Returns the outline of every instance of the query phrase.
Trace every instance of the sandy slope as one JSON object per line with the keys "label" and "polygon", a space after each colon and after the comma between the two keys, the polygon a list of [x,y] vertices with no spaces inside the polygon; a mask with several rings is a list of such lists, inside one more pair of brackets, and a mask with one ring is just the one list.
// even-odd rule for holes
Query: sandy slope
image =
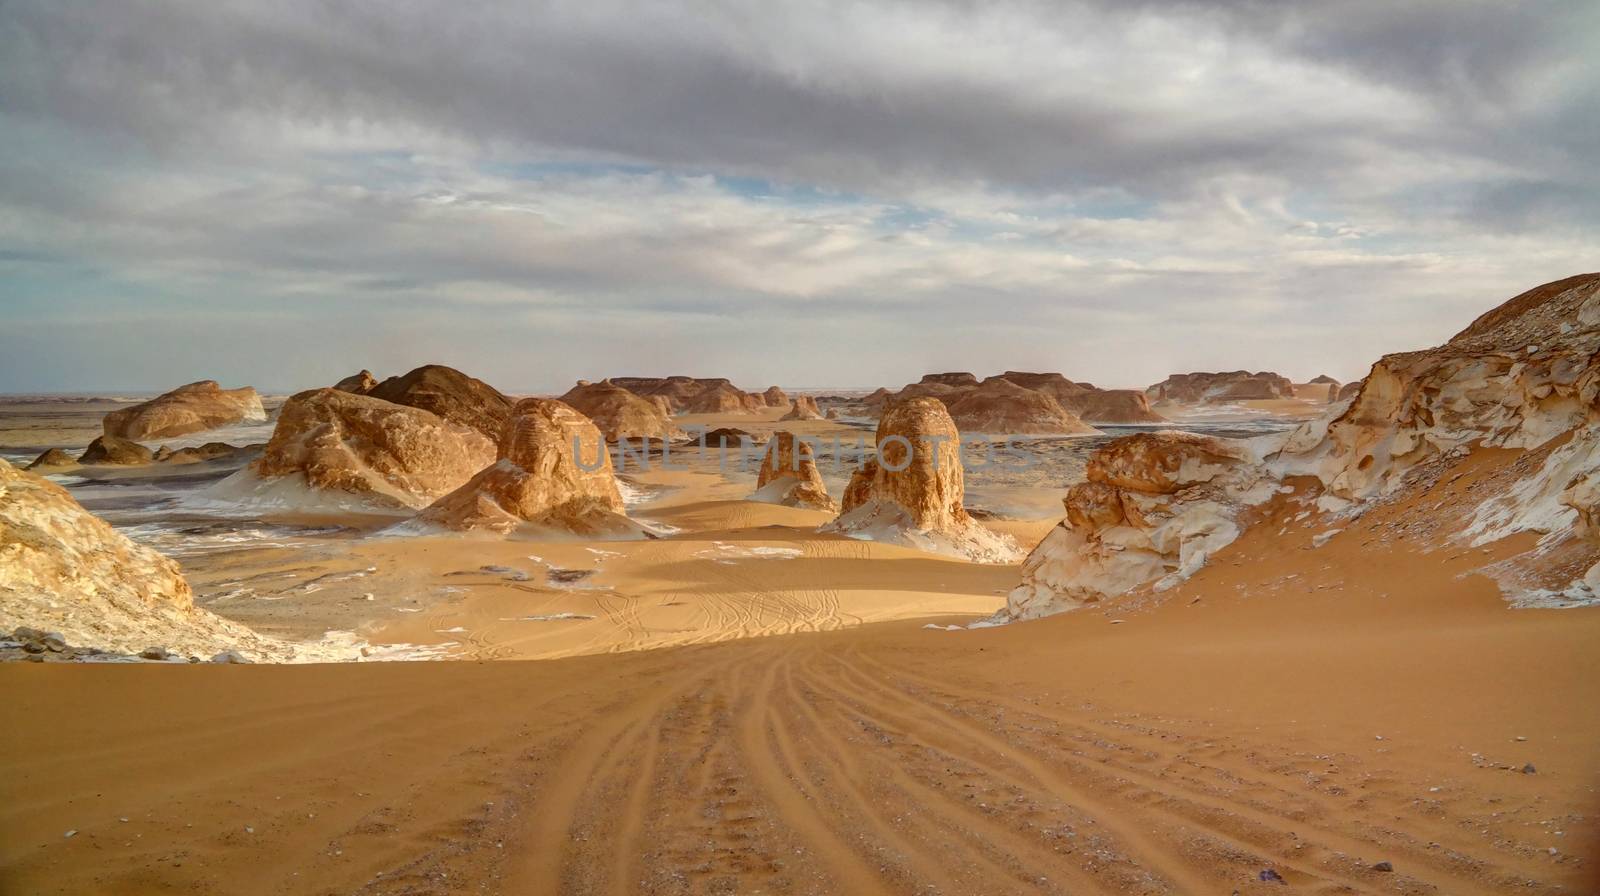
{"label": "sandy slope", "polygon": [[[904,621],[829,632],[550,661],[299,667],[0,667],[13,718],[42,723],[1,745],[0,880],[26,893],[719,893],[726,892],[889,893],[1586,893],[1600,888],[1597,779],[1600,610],[1508,610],[1487,578],[1462,573],[1526,545],[1426,552],[1438,539],[1416,526],[1417,506],[1382,506],[1316,549],[1311,539],[1327,528],[1290,496],[1188,584],[1144,605],[1085,611],[1000,629],[946,633]],[[1471,468],[1425,500],[1448,508],[1493,467]],[[1260,881],[1269,867],[1288,884]]]}

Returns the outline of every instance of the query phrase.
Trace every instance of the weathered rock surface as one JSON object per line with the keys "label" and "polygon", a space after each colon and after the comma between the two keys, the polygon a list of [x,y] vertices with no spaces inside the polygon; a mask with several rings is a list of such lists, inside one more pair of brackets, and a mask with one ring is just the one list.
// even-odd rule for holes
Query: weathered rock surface
{"label": "weathered rock surface", "polygon": [[139,465],[151,463],[153,459],[153,454],[150,449],[136,442],[109,435],[104,435],[93,440],[77,461],[86,465]]}
{"label": "weathered rock surface", "polygon": [[1245,442],[1183,432],[1166,431],[1133,435],[1111,442],[1089,457],[1086,482],[1072,486],[1064,499],[1066,517],[1024,561],[1021,584],[1009,594],[1005,615],[1016,620],[1039,617],[1122,594],[1141,585],[1157,581],[1157,589],[1180,582],[1202,566],[1213,552],[1237,539],[1245,523],[1241,518],[1248,507],[1264,502],[1274,494],[1278,483]]}
{"label": "weathered rock surface", "polygon": [[770,387],[762,393],[762,397],[767,407],[784,407],[789,405],[790,400],[786,393],[775,385]]}
{"label": "weathered rock surface", "polygon": [[1336,386],[1339,385],[1339,381],[1325,374],[1313,378],[1307,382],[1311,384],[1332,385]]}
{"label": "weathered rock surface", "polygon": [[766,408],[764,399],[738,389],[724,381],[704,389],[686,400],[682,408],[686,413],[699,414],[734,414],[753,413]]}
{"label": "weathered rock surface", "polygon": [[293,659],[294,646],[263,637],[247,628],[194,606],[192,593],[175,562],[132,541],[84,509],[64,488],[0,460],[0,629],[29,627],[56,634],[65,642],[133,654],[157,644],[185,654],[208,656],[222,650],[236,650],[254,659]]}
{"label": "weathered rock surface", "polygon": [[1144,390],[1151,400],[1201,404],[1249,400],[1287,399],[1294,397],[1294,385],[1288,378],[1272,372],[1252,373],[1240,370],[1227,372],[1199,372],[1174,375]]}
{"label": "weathered rock surface", "polygon": [[380,384],[370,371],[363,369],[358,373],[345,378],[336,383],[333,388],[337,390],[363,395],[368,394]]}
{"label": "weathered rock surface", "polygon": [[1169,422],[1167,418],[1153,410],[1145,393],[1137,390],[1112,390],[1087,389],[1060,401],[1062,406],[1088,424],[1128,424]]}
{"label": "weathered rock surface", "polygon": [[529,398],[515,405],[498,445],[498,460],[464,485],[430,505],[414,519],[417,523],[465,531],[480,530],[504,533],[521,530],[590,536],[636,536],[640,528],[624,516],[624,505],[601,431],[587,417],[560,400]]}
{"label": "weathered rock surface", "polygon": [[159,463],[179,465],[203,462],[232,456],[246,450],[223,442],[209,442],[202,445],[179,448],[174,450],[164,447],[155,455],[154,460]]}
{"label": "weathered rock surface", "polygon": [[76,466],[79,462],[63,449],[53,448],[40,454],[35,460],[30,463],[26,469],[31,470],[43,468],[56,468]]}
{"label": "weathered rock surface", "polygon": [[388,378],[366,393],[372,397],[396,404],[428,411],[447,420],[471,427],[492,441],[498,438],[513,405],[512,400],[489,385],[452,368],[438,365],[425,365],[400,376]]}
{"label": "weathered rock surface", "polygon": [[979,385],[979,380],[975,375],[969,372],[948,372],[942,373],[925,374],[918,382],[923,385],[936,384],[960,388]]}
{"label": "weathered rock surface", "polygon": [[562,396],[561,400],[591,419],[608,441],[614,442],[620,439],[664,439],[676,436],[677,430],[663,409],[662,396],[642,397],[607,380],[599,383],[580,382]]}
{"label": "weathered rock surface", "polygon": [[184,385],[147,402],[109,412],[102,421],[105,435],[136,441],[178,436],[247,421],[265,421],[267,417],[260,398],[252,387],[224,391],[216,381],[206,380]]}
{"label": "weathered rock surface", "polygon": [[830,496],[815,463],[813,447],[804,440],[787,431],[774,432],[758,472],[757,489],[751,500],[835,512],[839,507]]}
{"label": "weathered rock surface", "polygon": [[963,431],[995,434],[1048,435],[1094,434],[1098,431],[1061,406],[1057,400],[1048,394],[1023,387],[1001,377],[991,377],[975,388],[966,390],[944,401],[956,425]]}
{"label": "weathered rock surface", "polygon": [[959,455],[960,435],[950,414],[939,400],[924,397],[905,400],[887,408],[877,427],[877,459],[856,470],[847,488],[840,516],[823,529],[856,538],[893,542],[929,551],[964,556],[980,562],[1012,562],[1020,553],[1010,539],[992,532],[971,518],[963,505],[964,475]]}
{"label": "weathered rock surface", "polygon": [[[264,453],[246,472],[269,482],[293,477],[311,489],[355,496],[365,504],[392,509],[423,507],[457,488],[496,459],[495,444],[476,429],[421,409],[328,388],[298,393],[286,401]],[[235,477],[218,484],[263,491]]]}
{"label": "weathered rock surface", "polygon": [[795,421],[821,419],[822,415],[813,397],[803,395],[794,397],[792,409],[780,419],[786,421]]}

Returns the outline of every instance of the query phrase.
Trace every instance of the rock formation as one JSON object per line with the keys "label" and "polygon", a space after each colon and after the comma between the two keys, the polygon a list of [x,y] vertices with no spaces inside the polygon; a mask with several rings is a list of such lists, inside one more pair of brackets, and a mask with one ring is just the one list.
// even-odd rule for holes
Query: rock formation
{"label": "rock formation", "polygon": [[175,561],[137,544],[85,510],[65,489],[0,460],[0,627],[8,631],[23,626],[60,634],[64,642],[135,654],[153,646],[205,657],[233,649],[254,659],[291,659],[295,652],[293,646],[262,637],[247,628],[195,607],[191,591]]}
{"label": "rock formation", "polygon": [[830,420],[836,420],[840,419],[840,414],[837,408],[830,408],[825,415],[825,419]]}
{"label": "rock formation", "polygon": [[265,421],[267,417],[260,398],[252,387],[224,391],[216,381],[206,380],[182,386],[149,401],[110,412],[104,417],[103,428],[105,435],[136,441],[178,436],[247,421]]}
{"label": "rock formation", "polygon": [[381,399],[325,388],[296,394],[285,403],[272,436],[259,459],[250,468],[218,485],[245,489],[264,499],[260,489],[241,478],[247,472],[269,483],[295,476],[311,489],[355,496],[364,505],[393,509],[423,507],[460,486],[496,459],[495,443],[471,427],[418,408],[395,404]]}
{"label": "rock formation", "polygon": [[1201,372],[1174,375],[1144,390],[1151,400],[1197,404],[1293,398],[1294,390],[1292,382],[1284,376],[1269,372],[1250,373],[1243,370],[1217,373]]}
{"label": "rock formation", "polygon": [[718,428],[706,432],[702,435],[686,441],[686,444],[695,445],[703,444],[708,447],[735,447],[747,444],[752,444],[756,441],[751,433],[737,428]]}
{"label": "rock formation", "polygon": [[492,441],[498,438],[513,404],[512,400],[487,384],[452,368],[436,365],[427,365],[415,369],[402,376],[388,378],[367,393],[373,398],[431,412],[447,420],[471,427]]}
{"label": "rock formation", "polygon": [[758,473],[757,489],[751,500],[835,512],[839,508],[829,494],[815,463],[812,445],[788,431],[775,432],[769,443]]}
{"label": "rock formation", "polygon": [[624,505],[601,431],[587,417],[560,400],[529,398],[515,405],[498,445],[498,460],[464,485],[430,505],[415,518],[416,523],[464,531],[477,530],[507,533],[517,530],[590,536],[637,535],[640,528],[624,516]]}
{"label": "rock formation", "polygon": [[979,385],[979,380],[975,375],[969,372],[948,372],[944,373],[925,374],[919,381],[919,385],[935,384],[961,388]]}
{"label": "rock formation", "polygon": [[855,538],[893,542],[928,551],[964,556],[980,562],[1012,562],[1020,553],[1010,539],[992,532],[971,518],[963,505],[964,475],[959,454],[960,435],[945,405],[933,398],[914,398],[889,406],[878,423],[876,457],[854,473],[844,496],[841,515],[823,529]]}
{"label": "rock formation", "polygon": [[963,391],[944,401],[956,425],[963,431],[993,434],[1051,435],[1093,434],[1099,432],[1062,407],[1051,395],[1020,386],[1002,377],[990,377],[977,387]]}
{"label": "rock formation", "polygon": [[581,381],[559,399],[591,419],[608,441],[614,442],[624,438],[632,440],[651,439],[667,439],[676,435],[677,431],[658,400],[661,396],[650,398],[642,397],[607,380],[599,383],[589,383]]}
{"label": "rock formation", "polygon": [[345,378],[336,383],[333,388],[337,390],[363,395],[368,394],[380,384],[370,371],[363,369],[359,373]]}
{"label": "rock formation", "polygon": [[1354,397],[1360,390],[1365,380],[1357,380],[1343,385],[1337,393],[1337,400],[1342,401]]}
{"label": "rock formation", "polygon": [[151,463],[153,459],[152,451],[139,443],[109,435],[104,435],[93,440],[78,460],[78,463],[88,465],[139,465]]}
{"label": "rock formation", "polygon": [[813,397],[803,395],[794,397],[792,409],[780,420],[787,421],[796,421],[821,419],[822,415]]}
{"label": "rock formation", "polygon": [[27,466],[26,470],[57,468],[76,466],[78,461],[65,451],[58,448],[52,448],[42,453]]}
{"label": "rock formation", "polygon": [[1337,386],[1339,383],[1336,379],[1324,374],[1316,377],[1308,381],[1310,384],[1329,385]]}
{"label": "rock formation", "polygon": [[[727,378],[698,378],[679,375],[661,378],[649,377],[612,377],[609,381],[639,395],[647,397],[661,396],[667,403],[669,413],[735,413],[758,411],[768,406],[768,397],[776,387],[761,395],[744,392],[734,387]],[[702,398],[707,392],[716,394]]]}
{"label": "rock formation", "polygon": [[775,385],[768,388],[762,395],[763,399],[767,407],[784,407],[790,404],[790,400],[786,393]]}
{"label": "rock formation", "polygon": [[1160,588],[1187,579],[1216,550],[1232,542],[1242,532],[1244,509],[1270,499],[1278,485],[1245,442],[1174,431],[1137,434],[1113,441],[1090,456],[1085,482],[1072,486],[1064,499],[1066,518],[1045,537],[1024,562],[1021,584],[1009,594],[1006,615],[1014,619],[1034,618],[1115,596],[1152,581]]}
{"label": "rock formation", "polygon": [[740,414],[757,412],[766,407],[764,398],[744,392],[723,380],[700,391],[686,400],[683,409],[685,413],[700,414]]}
{"label": "rock formation", "polygon": [[1153,410],[1145,393],[1138,390],[1113,390],[1087,389],[1060,401],[1062,406],[1088,424],[1139,424],[1166,423],[1168,419]]}
{"label": "rock formation", "polygon": [[229,444],[220,442],[210,442],[199,446],[185,447],[174,450],[164,447],[156,453],[154,460],[159,463],[178,465],[203,462],[232,456],[245,450]]}

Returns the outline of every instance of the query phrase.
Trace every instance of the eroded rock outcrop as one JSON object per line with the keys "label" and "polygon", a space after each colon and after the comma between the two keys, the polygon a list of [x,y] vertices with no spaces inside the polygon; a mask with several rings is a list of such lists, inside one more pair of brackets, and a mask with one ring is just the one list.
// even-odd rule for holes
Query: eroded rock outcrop
{"label": "eroded rock outcrop", "polygon": [[759,396],[744,392],[726,382],[722,381],[700,391],[687,399],[682,407],[684,412],[694,414],[741,414],[758,412],[766,407],[765,401]]}
{"label": "eroded rock outcrop", "polygon": [[785,421],[796,421],[822,419],[822,415],[813,396],[800,395],[793,398],[793,405],[789,412],[779,419]]}
{"label": "eroded rock outcrop", "polygon": [[757,488],[752,500],[833,512],[838,510],[838,506],[829,494],[815,463],[813,447],[808,442],[790,432],[779,430],[770,439],[758,473]]}
{"label": "eroded rock outcrop", "polygon": [[762,397],[767,407],[784,407],[790,405],[790,400],[786,393],[775,385],[770,387],[762,393]]}
{"label": "eroded rock outcrop", "polygon": [[1022,387],[1002,377],[991,377],[980,385],[943,400],[955,422],[962,431],[994,434],[1057,435],[1094,434],[1098,431],[1061,406],[1057,400],[1046,393]]}
{"label": "eroded rock outcrop", "polygon": [[1151,400],[1198,404],[1230,402],[1234,401],[1284,399],[1294,397],[1294,385],[1288,378],[1276,373],[1268,372],[1252,373],[1240,370],[1227,372],[1199,372],[1174,375],[1144,390]]}
{"label": "eroded rock outcrop", "polygon": [[49,469],[69,467],[77,465],[78,461],[61,448],[52,448],[42,453],[25,468],[29,470],[40,469]]}
{"label": "eroded rock outcrop", "polygon": [[853,473],[842,503],[841,515],[823,529],[861,539],[887,541],[939,553],[954,554],[982,562],[1012,562],[1020,553],[1010,539],[984,528],[968,514],[963,505],[964,475],[959,454],[960,433],[942,402],[926,397],[909,399],[890,406],[881,417],[877,430],[877,456]]}
{"label": "eroded rock outcrop", "polygon": [[375,509],[421,508],[455,489],[496,459],[496,443],[474,428],[425,410],[327,388],[295,394],[286,402],[263,454],[247,469],[215,486],[217,496],[295,508],[301,503],[315,503],[316,495],[298,495],[272,486],[292,483],[322,493],[335,505],[343,494]]}
{"label": "eroded rock outcrop", "polygon": [[250,387],[224,391],[216,381],[204,380],[179,387],[152,400],[108,413],[103,420],[103,430],[106,435],[134,441],[173,437],[248,421],[265,421],[267,417],[259,395]]}
{"label": "eroded rock outcrop", "polygon": [[608,441],[614,442],[620,439],[666,439],[676,436],[677,430],[663,409],[662,396],[648,398],[640,396],[607,380],[599,383],[580,382],[559,399],[591,419]]}
{"label": "eroded rock outcrop", "polygon": [[1202,566],[1212,553],[1236,539],[1246,524],[1242,518],[1247,508],[1267,501],[1276,491],[1277,481],[1245,442],[1182,432],[1141,433],[1113,441],[1090,456],[1085,482],[1072,486],[1064,499],[1066,518],[1045,537],[1024,562],[1021,584],[1009,594],[1006,615],[1014,619],[1036,618],[1119,595],[1152,581],[1158,589],[1180,582]]}
{"label": "eroded rock outcrop", "polygon": [[1061,401],[1062,406],[1088,424],[1148,424],[1169,422],[1167,418],[1153,410],[1145,393],[1137,390],[1116,390],[1086,389]]}
{"label": "eroded rock outcrop", "polygon": [[296,649],[194,606],[192,593],[176,562],[136,543],[84,509],[64,488],[0,460],[0,628],[8,631],[24,626],[61,634],[65,642],[133,654],[155,646],[205,658],[230,649],[257,660],[294,658]]}
{"label": "eroded rock outcrop", "polygon": [[427,411],[447,420],[471,427],[492,441],[498,438],[513,405],[513,401],[486,383],[452,368],[439,365],[425,365],[400,376],[390,377],[368,391],[369,396],[388,402]]}
{"label": "eroded rock outcrop", "polygon": [[368,394],[380,384],[370,371],[363,369],[357,373],[341,380],[332,387],[337,390],[362,395]]}
{"label": "eroded rock outcrop", "polygon": [[139,443],[109,435],[104,435],[93,440],[82,455],[78,458],[78,463],[88,465],[139,465],[151,463],[153,459],[152,451]]}
{"label": "eroded rock outcrop", "polygon": [[624,504],[601,431],[586,416],[560,400],[532,398],[519,402],[512,411],[498,445],[498,460],[464,485],[430,505],[413,520],[418,524],[464,531],[476,530],[507,533],[519,530],[549,534],[596,536],[636,536],[641,530],[624,516]]}

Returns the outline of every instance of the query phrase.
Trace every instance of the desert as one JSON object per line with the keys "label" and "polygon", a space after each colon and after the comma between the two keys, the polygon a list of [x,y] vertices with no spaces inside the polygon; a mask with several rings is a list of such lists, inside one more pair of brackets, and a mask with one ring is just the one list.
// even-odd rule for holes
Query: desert
{"label": "desert", "polygon": [[1600,18],[1584,3],[946,3],[588,4],[64,3],[10,0],[0,13],[0,681],[9,729],[0,742],[0,896],[991,896],[1480,896],[1600,894],[1600,218],[1591,124],[1600,120]]}

